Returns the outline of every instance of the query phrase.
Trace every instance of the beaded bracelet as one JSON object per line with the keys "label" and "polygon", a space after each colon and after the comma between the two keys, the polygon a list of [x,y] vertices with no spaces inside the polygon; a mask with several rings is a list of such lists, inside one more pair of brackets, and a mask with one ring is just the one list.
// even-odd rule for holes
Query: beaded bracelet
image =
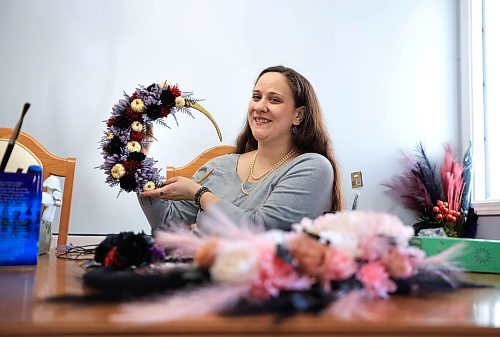
{"label": "beaded bracelet", "polygon": [[200,201],[203,194],[207,192],[212,192],[207,187],[203,186],[195,193],[194,198],[194,200],[197,207],[202,211],[204,211],[201,205]]}

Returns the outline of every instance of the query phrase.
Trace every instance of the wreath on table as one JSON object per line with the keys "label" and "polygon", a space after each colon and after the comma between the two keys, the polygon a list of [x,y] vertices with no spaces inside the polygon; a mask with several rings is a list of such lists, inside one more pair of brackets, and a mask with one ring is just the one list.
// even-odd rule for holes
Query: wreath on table
{"label": "wreath on table", "polygon": [[140,192],[154,189],[162,184],[163,178],[160,174],[160,170],[154,166],[156,161],[143,153],[143,148],[153,142],[152,122],[168,127],[164,120],[172,114],[177,123],[176,112],[186,113],[193,118],[190,109],[196,109],[208,117],[216,129],[220,141],[222,141],[221,132],[215,120],[207,110],[199,104],[199,99],[194,98],[192,92],[182,92],[177,86],[165,81],[159,84],[154,83],[146,87],[140,85],[130,97],[124,91],[124,96],[113,108],[110,118],[106,121],[107,129],[100,143],[104,162],[100,167],[106,174],[106,183],[113,187],[119,185],[121,189],[127,192]]}
{"label": "wreath on table", "polygon": [[125,302],[147,296],[154,300],[126,305],[110,319],[116,322],[138,321],[142,323],[193,317],[216,313],[231,315],[270,312],[282,317],[303,312],[321,312],[347,317],[363,314],[365,301],[389,298],[391,294],[419,296],[465,288],[488,287],[481,284],[472,283],[463,277],[454,265],[454,256],[463,249],[463,244],[458,244],[434,256],[427,256],[421,249],[409,245],[414,229],[403,224],[399,218],[390,214],[358,211],[345,211],[334,214],[327,214],[314,219],[305,218],[290,231],[275,230],[267,231],[262,226],[238,224],[223,218],[214,218],[217,225],[195,233],[183,227],[172,226],[168,231],[156,231],[154,239],[143,234],[121,233],[105,240],[100,244],[95,254],[96,268],[87,270],[83,277],[84,284],[99,291],[83,298],[121,299]]}

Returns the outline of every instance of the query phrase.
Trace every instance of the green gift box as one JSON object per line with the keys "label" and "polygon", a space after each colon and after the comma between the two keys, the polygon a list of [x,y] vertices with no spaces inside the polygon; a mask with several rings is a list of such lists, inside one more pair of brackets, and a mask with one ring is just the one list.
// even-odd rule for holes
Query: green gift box
{"label": "green gift box", "polygon": [[410,244],[422,249],[428,256],[435,255],[452,246],[461,243],[465,243],[466,245],[463,250],[456,259],[459,267],[463,268],[465,271],[491,273],[500,273],[500,241],[492,240],[457,238],[423,237],[414,237],[410,240]]}

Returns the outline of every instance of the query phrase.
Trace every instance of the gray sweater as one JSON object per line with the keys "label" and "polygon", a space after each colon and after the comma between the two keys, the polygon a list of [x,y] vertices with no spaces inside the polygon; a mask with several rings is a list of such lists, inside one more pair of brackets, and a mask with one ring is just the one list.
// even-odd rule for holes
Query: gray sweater
{"label": "gray sweater", "polygon": [[[198,210],[193,201],[166,201],[154,198],[139,198],[141,206],[153,230],[159,228],[168,229],[169,223],[184,224],[197,223],[199,227],[203,227],[205,217],[209,217],[210,210],[214,209],[221,212],[231,220],[239,224],[243,221],[261,224],[268,229],[277,228],[289,230],[292,224],[299,222],[304,217],[314,218],[330,210],[333,181],[333,170],[331,164],[324,156],[313,153],[304,153],[284,164],[258,185],[251,194],[245,195],[240,189],[242,182],[236,171],[239,154],[230,154],[213,159],[195,173],[192,179],[196,181],[210,173],[200,184],[207,187],[221,199],[205,213]],[[258,183],[249,182],[245,184],[245,191],[252,190]]]}

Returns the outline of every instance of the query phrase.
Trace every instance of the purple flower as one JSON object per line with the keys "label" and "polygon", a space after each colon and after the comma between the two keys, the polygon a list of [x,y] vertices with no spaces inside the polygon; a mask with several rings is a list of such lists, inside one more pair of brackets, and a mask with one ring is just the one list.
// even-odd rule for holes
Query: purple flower
{"label": "purple flower", "polygon": [[118,103],[112,108],[112,116],[117,116],[124,115],[126,111],[130,104],[129,101],[129,97],[126,95],[125,95],[127,99],[120,99]]}
{"label": "purple flower", "polygon": [[163,260],[165,257],[165,253],[164,249],[155,244],[149,248],[151,255],[151,260],[152,262],[159,261]]}
{"label": "purple flower", "polygon": [[158,84],[152,84],[147,88],[140,86],[136,89],[137,94],[143,101],[147,108],[148,107],[152,105],[157,105],[160,101],[161,90]]}

